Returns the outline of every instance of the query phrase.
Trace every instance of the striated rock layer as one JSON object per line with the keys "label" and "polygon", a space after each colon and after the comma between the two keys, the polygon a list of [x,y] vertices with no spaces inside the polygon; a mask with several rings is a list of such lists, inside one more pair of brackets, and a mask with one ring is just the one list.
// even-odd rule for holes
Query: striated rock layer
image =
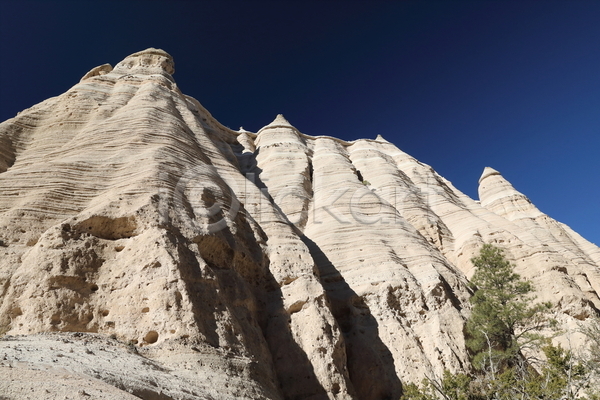
{"label": "striated rock layer", "polygon": [[[469,368],[462,327],[469,313],[471,259],[484,242],[502,246],[520,274],[535,283],[539,300],[552,301],[565,329],[598,313],[600,302],[600,249],[543,213],[492,168],[486,168],[480,180],[480,202],[468,198],[438,174],[381,137],[347,142],[331,137],[304,135],[281,116],[257,132],[233,131],[219,124],[196,100],[181,93],[172,77],[175,63],[163,50],[150,49],[131,55],[113,68],[107,64],[93,69],[64,94],[41,103],[0,124],[0,329],[9,338],[0,370],[3,391],[23,399],[30,388],[16,377],[43,374],[45,382],[54,382],[57,371],[68,371],[65,387],[50,384],[34,389],[57,395],[72,385],[91,387],[98,398],[114,398],[114,390],[150,399],[394,399],[400,397],[403,383]],[[89,342],[99,349],[79,358],[67,354]],[[35,358],[13,351],[18,344],[35,350]],[[110,364],[111,357],[136,370],[135,374]],[[43,363],[42,351],[47,351],[53,367]],[[97,370],[88,368],[96,360]]]}

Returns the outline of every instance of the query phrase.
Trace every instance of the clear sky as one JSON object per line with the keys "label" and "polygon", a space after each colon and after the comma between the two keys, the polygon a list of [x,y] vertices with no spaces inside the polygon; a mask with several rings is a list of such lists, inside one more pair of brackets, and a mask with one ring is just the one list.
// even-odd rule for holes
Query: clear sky
{"label": "clear sky", "polygon": [[115,64],[131,53],[150,47],[163,48],[175,58],[175,79],[183,92],[196,98],[225,126],[256,131],[281,113],[304,134],[329,135],[346,139],[375,138],[378,133],[419,160],[430,165],[462,191],[476,199],[478,179],[485,165],[496,168],[547,215],[567,224],[593,242],[600,244],[600,188],[598,177],[600,163],[600,1],[367,1],[300,0],[246,1],[149,0],[57,1],[0,0],[0,120],[7,120],[21,110],[70,89],[92,67],[106,63]]}

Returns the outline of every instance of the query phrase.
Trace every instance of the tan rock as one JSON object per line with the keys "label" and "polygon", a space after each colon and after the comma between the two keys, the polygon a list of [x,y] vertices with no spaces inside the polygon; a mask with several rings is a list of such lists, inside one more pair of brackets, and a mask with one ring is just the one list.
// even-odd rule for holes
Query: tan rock
{"label": "tan rock", "polygon": [[[0,344],[9,362],[0,364],[1,389],[18,399],[28,396],[26,379],[48,362],[32,353],[49,354],[53,367],[44,369],[43,384],[33,390],[48,390],[50,398],[65,391],[53,383],[58,378],[68,387],[84,385],[108,398],[146,394],[163,398],[266,399],[366,399],[399,398],[402,384],[430,376],[469,368],[462,329],[469,311],[468,277],[474,272],[470,260],[485,242],[503,247],[521,275],[535,282],[539,299],[555,302],[562,327],[573,329],[600,308],[600,249],[537,209],[496,171],[486,167],[480,182],[480,202],[470,199],[428,166],[407,155],[382,137],[347,142],[333,137],[304,135],[281,115],[257,133],[230,130],[219,123],[193,98],[183,95],[173,79],[174,60],[163,50],[149,49],[129,56],[112,68],[107,64],[93,69],[65,94],[45,101],[0,124],[0,331],[10,334]],[[73,332],[86,332],[81,337],[99,348],[76,360],[53,356],[52,351],[84,346],[79,339],[65,347]],[[11,342],[33,351],[21,360]]]}

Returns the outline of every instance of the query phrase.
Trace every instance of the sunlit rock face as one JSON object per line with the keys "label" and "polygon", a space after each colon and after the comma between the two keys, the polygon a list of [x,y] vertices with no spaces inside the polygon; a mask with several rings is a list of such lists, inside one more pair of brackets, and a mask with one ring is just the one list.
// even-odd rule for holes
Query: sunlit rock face
{"label": "sunlit rock face", "polygon": [[[169,399],[398,399],[404,384],[450,371],[470,369],[462,330],[469,311],[471,261],[484,242],[503,247],[519,273],[536,284],[538,300],[553,301],[564,329],[573,329],[600,308],[600,249],[541,212],[494,169],[486,168],[480,180],[480,202],[467,197],[429,167],[406,154],[382,137],[347,142],[333,137],[304,135],[281,115],[256,133],[223,127],[196,100],[181,93],[173,78],[174,60],[163,50],[150,49],[131,55],[113,68],[107,64],[94,68],[66,93],[41,103],[0,124],[0,329],[13,343],[32,349],[24,355],[6,346],[7,361],[0,365],[2,388],[14,398],[26,398],[33,389],[27,379],[48,354],[68,385],[75,376],[98,382],[97,398],[137,397]],[[54,366],[42,372],[48,397],[62,393]],[[73,357],[55,356],[86,347],[90,350]],[[571,343],[582,340],[571,332]]]}

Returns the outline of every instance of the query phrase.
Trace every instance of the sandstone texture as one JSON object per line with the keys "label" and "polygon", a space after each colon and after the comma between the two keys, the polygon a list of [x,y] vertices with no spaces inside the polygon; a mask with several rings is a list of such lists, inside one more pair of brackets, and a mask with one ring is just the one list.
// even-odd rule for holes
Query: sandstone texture
{"label": "sandstone texture", "polygon": [[174,61],[163,50],[149,49],[129,56],[113,68],[107,64],[92,69],[66,93],[43,102],[0,124],[0,332],[0,394],[12,398],[277,399],[398,399],[403,384],[442,374],[442,370],[461,371],[470,369],[462,328],[469,314],[471,259],[485,242],[504,248],[517,272],[534,283],[539,301],[553,301],[561,325],[573,344],[582,343],[575,330],[600,308],[600,248],[540,211],[496,171],[486,167],[479,183],[479,202],[467,197],[431,168],[403,152],[382,137],[347,142],[333,137],[304,135],[281,115],[256,133],[223,127],[194,99],[183,94],[173,79]]}

